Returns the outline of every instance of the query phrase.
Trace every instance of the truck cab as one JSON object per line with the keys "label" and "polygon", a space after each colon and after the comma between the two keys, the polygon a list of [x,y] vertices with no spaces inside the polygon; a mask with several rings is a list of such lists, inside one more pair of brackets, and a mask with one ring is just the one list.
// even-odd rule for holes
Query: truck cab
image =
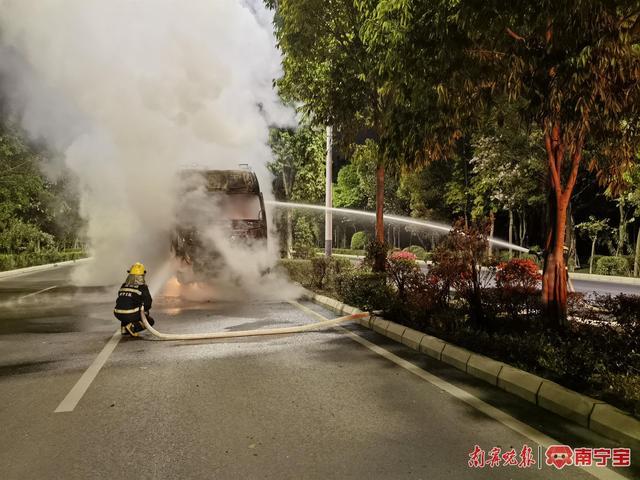
{"label": "truck cab", "polygon": [[178,208],[176,214],[176,226],[172,236],[171,249],[174,255],[180,262],[179,281],[186,278],[185,272],[189,270],[197,278],[213,275],[225,266],[220,252],[222,243],[233,246],[252,246],[257,243],[267,243],[267,225],[264,201],[256,174],[248,168],[233,170],[216,170],[192,168],[180,171]]}

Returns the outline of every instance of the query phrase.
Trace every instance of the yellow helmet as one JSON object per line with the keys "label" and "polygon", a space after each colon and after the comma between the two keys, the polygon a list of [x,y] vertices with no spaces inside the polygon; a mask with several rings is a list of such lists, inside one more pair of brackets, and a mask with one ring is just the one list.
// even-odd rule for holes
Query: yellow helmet
{"label": "yellow helmet", "polygon": [[146,274],[146,270],[143,264],[136,262],[136,263],[132,265],[130,269],[127,271],[132,275],[142,275]]}

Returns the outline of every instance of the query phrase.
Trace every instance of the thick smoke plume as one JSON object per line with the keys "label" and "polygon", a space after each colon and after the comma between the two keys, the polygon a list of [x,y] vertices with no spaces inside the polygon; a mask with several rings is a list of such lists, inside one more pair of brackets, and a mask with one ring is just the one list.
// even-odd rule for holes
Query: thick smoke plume
{"label": "thick smoke plume", "polygon": [[[108,284],[122,280],[125,266],[141,259],[158,271],[167,258],[176,201],[176,174],[181,167],[195,165],[210,168],[237,168],[238,164],[249,164],[256,172],[267,197],[271,183],[265,165],[270,159],[268,125],[292,123],[292,113],[280,104],[271,82],[279,74],[280,58],[271,29],[271,15],[258,0],[37,0],[0,0],[0,87],[23,126],[34,138],[43,139],[64,154],[64,161],[80,180],[82,214],[88,222],[88,238],[96,262],[75,281],[79,283]],[[262,264],[270,261],[262,251],[257,254]]]}

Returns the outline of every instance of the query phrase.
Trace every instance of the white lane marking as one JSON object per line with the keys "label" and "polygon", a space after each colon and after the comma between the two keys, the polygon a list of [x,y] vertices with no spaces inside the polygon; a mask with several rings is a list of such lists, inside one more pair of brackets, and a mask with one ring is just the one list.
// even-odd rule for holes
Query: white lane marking
{"label": "white lane marking", "polygon": [[[470,393],[424,370],[410,362],[342,327],[337,328],[353,340],[379,355],[464,402],[477,410],[494,419],[518,433],[530,439],[539,445],[546,447],[563,443],[537,430],[523,422],[474,396]],[[627,480],[627,478],[607,468],[579,466],[585,471],[598,479],[607,480]],[[324,316],[297,302],[291,302],[296,306],[307,313],[326,320]]]}
{"label": "white lane marking", "polygon": [[19,300],[33,296],[37,295],[44,292],[57,288],[57,285],[53,285],[55,286],[48,287],[41,290],[24,295],[19,297]]}
{"label": "white lane marking", "polygon": [[84,373],[55,410],[54,413],[67,412],[73,411],[97,375],[104,364],[119,342],[122,336],[119,328],[110,339],[94,361]]}

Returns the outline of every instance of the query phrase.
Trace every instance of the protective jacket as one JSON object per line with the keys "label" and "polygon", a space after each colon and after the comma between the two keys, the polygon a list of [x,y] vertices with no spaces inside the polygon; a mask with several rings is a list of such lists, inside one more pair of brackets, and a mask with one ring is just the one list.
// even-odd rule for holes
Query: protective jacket
{"label": "protective jacket", "polygon": [[142,308],[148,313],[152,304],[152,299],[147,284],[135,285],[131,285],[124,283],[121,287],[118,292],[114,314],[121,322],[126,323],[140,320],[140,309]]}

